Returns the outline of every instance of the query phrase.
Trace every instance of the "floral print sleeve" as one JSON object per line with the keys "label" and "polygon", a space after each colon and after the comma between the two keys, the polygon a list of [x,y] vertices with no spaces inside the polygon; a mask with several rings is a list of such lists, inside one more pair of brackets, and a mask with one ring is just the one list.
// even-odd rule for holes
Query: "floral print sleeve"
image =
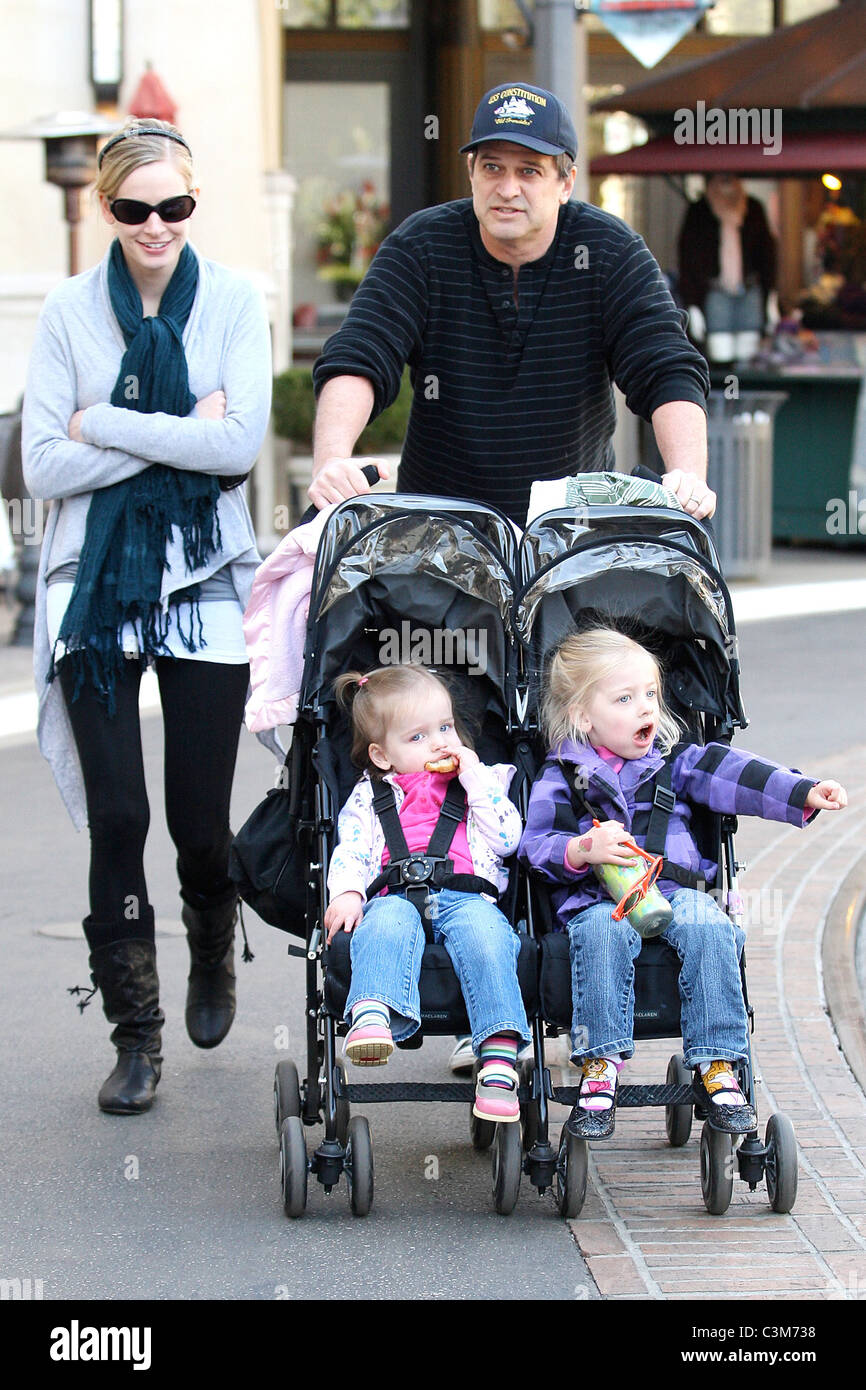
{"label": "floral print sleeve", "polygon": [[355,891],[365,895],[367,885],[376,875],[380,866],[373,863],[374,831],[374,815],[369,781],[362,779],[355,786],[338,818],[338,842],[330,862],[327,883],[330,899],[345,891]]}
{"label": "floral print sleeve", "polygon": [[515,770],[512,765],[497,764],[491,767],[482,764],[460,776],[467,796],[467,802],[479,834],[496,856],[503,860],[514,852],[521,838],[522,824],[519,812],[506,793]]}

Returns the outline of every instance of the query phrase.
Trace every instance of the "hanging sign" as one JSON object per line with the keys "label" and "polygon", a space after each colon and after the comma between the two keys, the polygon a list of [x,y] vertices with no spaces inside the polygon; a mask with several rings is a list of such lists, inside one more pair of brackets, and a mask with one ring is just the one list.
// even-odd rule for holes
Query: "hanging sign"
{"label": "hanging sign", "polygon": [[654,67],[699,20],[707,10],[713,6],[715,0],[589,0],[583,7],[598,16],[618,41],[646,68]]}

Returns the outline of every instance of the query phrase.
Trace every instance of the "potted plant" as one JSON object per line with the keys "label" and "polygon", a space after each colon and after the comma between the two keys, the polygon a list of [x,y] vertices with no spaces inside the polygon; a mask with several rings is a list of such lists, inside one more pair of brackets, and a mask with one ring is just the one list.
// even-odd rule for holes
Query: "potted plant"
{"label": "potted plant", "polygon": [[389,211],[388,204],[378,199],[374,184],[368,180],[363,183],[357,193],[347,190],[342,191],[326,203],[317,231],[317,253],[318,277],[334,284],[337,298],[344,302],[349,300],[363,277],[387,230]]}

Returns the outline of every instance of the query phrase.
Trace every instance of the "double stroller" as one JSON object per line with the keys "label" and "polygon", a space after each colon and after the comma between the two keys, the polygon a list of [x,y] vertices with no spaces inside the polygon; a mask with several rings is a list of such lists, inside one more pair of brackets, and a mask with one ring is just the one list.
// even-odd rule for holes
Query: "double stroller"
{"label": "double stroller", "polygon": [[[521,1123],[495,1123],[473,1116],[474,1083],[351,1082],[338,1049],[351,974],[350,937],[341,932],[325,945],[326,882],[339,812],[359,775],[350,760],[350,730],[332,692],[339,673],[401,661],[417,661],[446,676],[483,762],[516,765],[509,796],[525,817],[532,781],[545,756],[537,719],[546,658],[566,633],[597,622],[622,626],[658,653],[666,672],[666,700],[697,741],[725,741],[746,724],[740,701],[733,613],[709,532],[679,508],[611,503],[547,511],[520,536],[502,514],[465,501],[373,492],[335,507],[323,530],[314,567],[299,710],[278,799],[286,833],[270,856],[244,854],[255,831],[254,816],[235,841],[234,870],[241,894],[265,919],[303,941],[287,948],[306,962],[306,1060],[303,1080],[291,1059],[278,1062],[273,1087],[283,1206],[288,1217],[303,1215],[311,1173],[329,1194],[345,1175],[352,1214],[365,1217],[373,1203],[374,1169],[370,1122],[351,1108],[391,1102],[449,1102],[467,1105],[472,1146],[492,1153],[493,1208],[502,1215],[514,1211],[523,1176],[542,1194],[551,1188],[559,1215],[574,1218],[583,1207],[587,1180],[587,1142],[562,1130],[556,1145],[551,1138],[550,1104],[575,1104],[578,1087],[553,1085],[544,1057],[545,1040],[570,1029],[572,1011],[567,937],[555,930],[547,889],[512,858],[507,892],[499,905],[520,936],[518,977],[532,1033],[532,1055],[519,1065]],[[755,1131],[736,1141],[704,1122],[700,1143],[700,1184],[708,1212],[721,1215],[730,1204],[735,1168],[752,1191],[765,1176],[772,1209],[789,1212],[797,1192],[797,1150],[791,1123],[779,1114],[771,1116],[763,1144]],[[635,1038],[680,1038],[679,958],[666,941],[645,941],[635,969]],[[470,1030],[458,981],[444,946],[427,941],[420,972],[421,1028],[400,1047],[421,1047],[425,1036],[466,1034]],[[664,1085],[619,1087],[617,1107],[663,1106],[670,1145],[686,1145],[698,1109],[681,1054],[670,1058]],[[694,824],[703,855],[719,863],[726,910],[735,917],[738,905],[733,819],[705,813]],[[736,1076],[750,1104],[755,1101],[752,1067],[743,1062]],[[324,1136],[310,1153],[305,1131],[323,1122]],[[743,960],[741,978],[751,1020]]]}

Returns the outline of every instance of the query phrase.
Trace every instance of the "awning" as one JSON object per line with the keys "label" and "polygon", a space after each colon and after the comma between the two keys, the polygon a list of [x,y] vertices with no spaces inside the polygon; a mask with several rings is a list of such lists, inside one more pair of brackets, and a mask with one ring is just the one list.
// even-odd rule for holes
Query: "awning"
{"label": "awning", "polygon": [[590,172],[594,177],[615,174],[646,175],[684,174],[724,171],[766,178],[808,176],[829,171],[835,173],[866,172],[866,134],[857,132],[786,132],[783,125],[777,154],[763,153],[767,146],[757,143],[677,143],[673,137],[660,137],[617,154],[600,155],[590,162]]}
{"label": "awning", "polygon": [[669,114],[682,107],[693,107],[701,100],[714,107],[781,107],[787,112],[823,112],[866,108],[866,0],[848,0],[801,22],[743,42],[714,55],[640,81],[620,96],[610,96],[593,104],[592,111],[624,110],[641,117]]}

